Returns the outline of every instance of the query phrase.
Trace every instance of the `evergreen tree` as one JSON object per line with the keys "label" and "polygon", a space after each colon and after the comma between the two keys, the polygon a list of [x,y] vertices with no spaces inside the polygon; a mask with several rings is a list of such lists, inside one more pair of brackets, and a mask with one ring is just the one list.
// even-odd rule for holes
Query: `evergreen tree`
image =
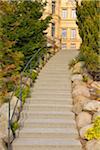
{"label": "evergreen tree", "polygon": [[79,33],[82,40],[82,45],[81,43],[79,58],[84,60],[87,68],[90,73],[93,74],[97,73],[99,68],[99,40],[98,42],[99,36],[99,20],[98,9],[98,5],[99,1],[95,0],[94,1],[88,0],[90,1],[84,0],[83,0],[80,6],[77,1],[77,5],[76,9],[77,17],[77,24],[79,29]]}
{"label": "evergreen tree", "polygon": [[16,82],[16,78],[18,78],[19,73],[21,69],[21,66],[28,61],[31,56],[39,49],[44,53],[46,50],[46,40],[45,31],[47,28],[51,18],[51,16],[47,16],[46,18],[42,19],[43,18],[43,14],[46,3],[44,3],[40,0],[30,1],[23,0],[15,1],[5,1],[1,0],[0,3],[0,84],[1,84],[0,88],[2,93],[4,92],[4,96],[9,90],[13,90],[12,89],[13,82]]}

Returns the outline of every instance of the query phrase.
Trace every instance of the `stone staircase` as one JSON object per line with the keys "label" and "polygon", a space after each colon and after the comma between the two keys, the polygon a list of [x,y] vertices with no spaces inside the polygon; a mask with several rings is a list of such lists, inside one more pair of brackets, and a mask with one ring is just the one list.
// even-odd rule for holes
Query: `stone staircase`
{"label": "stone staircase", "polygon": [[77,52],[73,50],[74,51],[65,51],[63,50],[58,53],[53,57],[50,60],[41,71],[35,84],[31,91],[31,98],[27,99],[27,101],[24,107],[21,117],[21,122],[23,122],[23,128],[20,130],[19,135],[15,140],[12,145],[12,149],[15,150],[82,150],[81,144],[79,140],[77,129],[76,130],[75,118],[74,114],[71,112],[72,108],[71,87],[70,74],[68,68],[68,64],[71,59],[75,56]]}

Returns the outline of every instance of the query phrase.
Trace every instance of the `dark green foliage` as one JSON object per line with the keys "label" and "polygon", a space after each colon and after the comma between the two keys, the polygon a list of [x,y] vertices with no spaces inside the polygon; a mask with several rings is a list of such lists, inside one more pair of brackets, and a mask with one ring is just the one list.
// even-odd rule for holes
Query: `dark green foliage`
{"label": "dark green foliage", "polygon": [[[25,100],[28,96],[30,91],[30,87],[28,86],[24,86],[22,89],[22,101],[24,105],[25,101]],[[21,91],[20,87],[21,86],[19,86],[16,91],[15,94],[16,97],[20,98],[20,89]]]}
{"label": "dark green foliage", "polygon": [[31,75],[32,81],[34,82],[38,75],[38,73],[33,71]]}
{"label": "dark green foliage", "polygon": [[79,6],[77,2],[76,14],[77,12],[77,23],[79,30],[80,37],[82,38],[82,43],[80,49],[80,53],[78,58],[84,60],[87,68],[90,73],[96,72],[100,69],[99,66],[100,66],[99,61],[99,6],[98,8],[99,1],[93,0],[94,1],[88,0],[90,1],[84,0],[83,0],[80,6]]}
{"label": "dark green foliage", "polygon": [[13,51],[19,51],[23,53],[25,57],[24,58],[25,60],[29,59],[29,58],[37,49],[41,48],[41,50],[45,48],[43,47],[46,47],[46,39],[44,31],[47,29],[51,17],[49,16],[44,19],[41,18],[43,14],[44,8],[46,4],[46,3],[41,2],[37,1],[27,1],[22,0],[18,1],[11,1],[10,5],[13,7],[13,11],[12,11],[8,14],[4,14],[2,21],[3,32],[6,38],[14,42],[14,45],[12,47]]}
{"label": "dark green foliage", "polygon": [[11,128],[14,135],[15,133],[15,131],[20,127],[17,121],[16,121],[12,123],[11,126]]}
{"label": "dark green foliage", "polygon": [[19,80],[19,74],[23,67],[28,61],[32,56],[32,55],[36,53],[39,48],[41,51],[38,55],[36,59],[33,63],[32,65],[36,64],[37,66],[38,57],[47,52],[46,45],[47,41],[46,40],[46,35],[45,31],[47,28],[51,18],[51,16],[47,16],[46,18],[43,18],[44,7],[46,6],[46,3],[44,3],[40,0],[36,0],[34,1],[30,0],[28,1],[24,0],[12,1],[8,1],[0,0],[0,83],[2,83],[0,87],[0,97],[4,96],[8,93],[7,92],[11,91],[13,86],[15,86],[11,83],[17,84]]}

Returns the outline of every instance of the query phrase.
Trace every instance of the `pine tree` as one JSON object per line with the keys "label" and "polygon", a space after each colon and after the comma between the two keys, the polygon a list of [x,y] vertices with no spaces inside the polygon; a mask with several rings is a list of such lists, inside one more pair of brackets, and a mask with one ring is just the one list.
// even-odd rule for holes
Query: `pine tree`
{"label": "pine tree", "polygon": [[48,16],[44,19],[42,19],[43,14],[46,3],[44,3],[40,0],[30,1],[21,0],[17,1],[5,1],[1,0],[0,3],[0,83],[1,95],[6,95],[5,94],[13,89],[13,85],[17,81],[21,68],[29,59],[38,49],[41,49],[41,53],[42,52],[46,51],[46,40],[45,31],[47,28],[49,24],[51,17],[52,16]]}
{"label": "pine tree", "polygon": [[99,66],[99,41],[98,43],[99,35],[99,23],[98,6],[98,1],[94,0],[95,1],[88,0],[90,1],[84,0],[83,0],[80,6],[77,2],[77,6],[76,8],[77,18],[77,24],[79,29],[79,33],[82,40],[82,43],[80,49],[80,53],[79,57],[84,60],[87,68],[90,73],[94,75],[94,74],[98,72]]}

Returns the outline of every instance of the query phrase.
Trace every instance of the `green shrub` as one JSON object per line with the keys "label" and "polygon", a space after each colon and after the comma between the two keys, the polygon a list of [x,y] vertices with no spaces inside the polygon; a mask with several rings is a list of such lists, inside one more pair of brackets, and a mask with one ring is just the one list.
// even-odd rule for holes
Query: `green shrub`
{"label": "green shrub", "polygon": [[12,123],[11,126],[12,132],[15,133],[15,132],[19,127],[18,121],[16,121]]}
{"label": "green shrub", "polygon": [[85,52],[85,54],[87,58],[85,62],[86,64],[87,69],[91,72],[98,72],[99,68],[99,64],[100,66],[99,61],[99,55],[96,53],[92,51],[89,51]]}
{"label": "green shrub", "polygon": [[31,75],[32,82],[33,80],[34,82],[37,77],[38,73],[34,71],[33,71]]}
{"label": "green shrub", "polygon": [[[22,99],[23,105],[25,102],[25,100],[28,96],[30,91],[30,87],[28,86],[26,86],[22,88]],[[19,98],[20,98],[20,87],[18,87],[15,93],[15,96]]]}
{"label": "green shrub", "polygon": [[85,138],[88,140],[96,139],[100,139],[100,116],[96,118],[94,122],[93,127],[89,129],[88,130],[85,135]]}
{"label": "green shrub", "polygon": [[14,87],[15,87],[13,81],[9,81],[7,84],[7,86],[8,92],[9,92],[13,91]]}
{"label": "green shrub", "polygon": [[69,68],[70,70],[73,66],[74,68],[74,65],[78,62],[76,58],[75,58],[71,60],[69,64]]}
{"label": "green shrub", "polygon": [[84,75],[83,76],[83,82],[88,82],[88,76]]}

